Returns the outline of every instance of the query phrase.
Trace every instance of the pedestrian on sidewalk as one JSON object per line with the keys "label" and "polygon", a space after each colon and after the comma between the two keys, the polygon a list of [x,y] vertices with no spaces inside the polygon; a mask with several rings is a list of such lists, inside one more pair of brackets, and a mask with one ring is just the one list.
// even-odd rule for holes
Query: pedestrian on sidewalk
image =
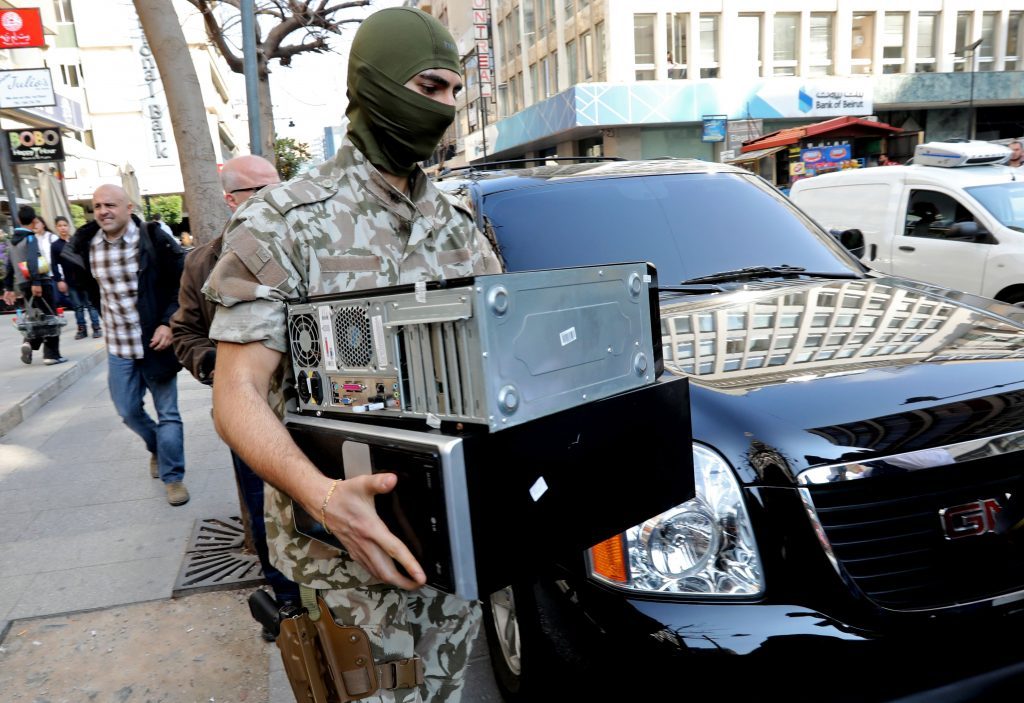
{"label": "pedestrian on sidewalk", "polygon": [[52,244],[51,249],[52,274],[59,292],[67,295],[74,310],[77,325],[76,340],[87,337],[86,314],[87,309],[91,321],[93,338],[102,338],[102,330],[97,309],[90,303],[88,295],[77,280],[74,267],[63,265],[61,255],[71,233],[71,227],[66,217],[59,215],[55,218],[55,227],[57,231],[58,239]]}
{"label": "pedestrian on sidewalk", "polygon": [[[14,229],[8,252],[8,260],[5,266],[4,301],[9,305],[13,305],[16,298],[15,290],[19,290],[25,302],[26,314],[30,308],[36,310],[42,315],[55,315],[56,309],[49,262],[43,253],[40,242],[34,232],[29,228],[37,218],[34,208],[26,205],[17,209],[20,226]],[[21,361],[26,364],[31,364],[33,351],[43,347],[44,364],[49,365],[64,363],[68,360],[61,356],[59,346],[59,327],[57,333],[42,337],[26,333],[21,349]]]}
{"label": "pedestrian on sidewalk", "polygon": [[[183,427],[178,407],[176,379],[180,366],[173,352],[169,320],[178,307],[178,292],[184,257],[182,248],[156,224],[145,224],[132,212],[133,207],[124,188],[107,184],[99,187],[92,196],[95,220],[78,229],[62,252],[62,260],[75,268],[75,274],[86,290],[94,307],[102,305],[108,355],[108,385],[114,406],[125,424],[143,439],[150,454],[150,476],[163,480],[170,505],[182,505],[190,499],[183,482],[185,467]],[[152,396],[157,414],[156,423],[144,409],[143,400],[147,388]]]}
{"label": "pedestrian on sidewalk", "polygon": [[[209,330],[217,307],[201,293],[203,285],[220,256],[222,247],[222,236],[191,251],[186,257],[179,295],[179,309],[171,318],[171,329],[175,351],[180,362],[201,383],[213,385],[217,343],[209,338]],[[250,530],[266,581],[273,591],[279,606],[295,604],[299,601],[298,587],[271,564],[268,554],[264,516],[264,482],[232,449],[231,456],[238,488],[243,501]],[[244,155],[225,161],[220,175],[225,201],[232,212],[258,190],[280,181],[279,174],[269,161],[259,156]],[[273,639],[273,635],[264,628],[264,639]]]}
{"label": "pedestrian on sidewalk", "polygon": [[[472,215],[439,190],[417,164],[430,156],[455,117],[455,97],[462,87],[460,54],[450,33],[436,18],[417,9],[404,7],[379,10],[361,23],[351,45],[348,73],[348,131],[335,157],[304,175],[257,193],[236,211],[224,234],[223,252],[203,291],[219,305],[209,335],[218,342],[213,401],[217,431],[267,482],[268,545],[272,562],[304,590],[315,589],[338,624],[365,629],[376,667],[420,671],[419,683],[402,682],[380,692],[375,701],[458,701],[479,621],[480,605],[425,586],[426,575],[407,546],[393,534],[375,512],[374,497],[394,489],[395,474],[363,475],[336,481],[325,476],[296,445],[280,421],[282,407],[272,408],[271,388],[278,388],[292,371],[285,355],[289,349],[285,300],[317,295],[500,271],[497,257],[475,226]],[[345,546],[340,550],[302,535],[294,527],[292,500],[314,516]]]}

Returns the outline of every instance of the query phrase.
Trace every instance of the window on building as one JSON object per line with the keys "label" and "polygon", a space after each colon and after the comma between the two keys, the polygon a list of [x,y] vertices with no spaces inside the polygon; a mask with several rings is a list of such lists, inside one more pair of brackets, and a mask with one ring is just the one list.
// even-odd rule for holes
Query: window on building
{"label": "window on building", "polygon": [[547,0],[546,7],[546,16],[549,30],[553,35],[556,31],[556,8],[557,0]]}
{"label": "window on building", "polygon": [[831,75],[833,71],[832,47],[833,43],[833,13],[812,13],[810,17],[809,38],[809,72],[811,76],[818,76]]}
{"label": "window on building", "polygon": [[536,29],[538,37],[545,37],[547,33],[546,12],[546,6],[555,0],[534,0],[535,4]]}
{"label": "window on building", "polygon": [[567,63],[568,78],[569,84],[573,85],[579,80],[578,75],[578,66],[577,45],[576,40],[569,40],[565,46],[568,64]]}
{"label": "window on building", "polygon": [[797,74],[800,21],[800,15],[796,13],[778,13],[774,15],[773,38],[773,75],[793,76]]}
{"label": "window on building", "polygon": [[965,55],[964,48],[974,40],[970,38],[972,34],[972,18],[973,12],[967,12],[958,12],[956,22],[955,56],[954,57],[954,71],[961,72],[969,70],[970,66]]}
{"label": "window on building", "polygon": [[54,12],[57,22],[61,22],[72,23],[74,20],[71,0],[53,0]]}
{"label": "window on building", "polygon": [[984,12],[982,16],[982,25],[981,36],[982,42],[977,50],[977,58],[976,69],[980,71],[991,71],[994,67],[995,32],[998,20],[999,12]]}
{"label": "window on building", "polygon": [[60,64],[62,78],[63,84],[72,87],[79,87],[80,83],[79,67],[75,65],[68,65]]}
{"label": "window on building", "polygon": [[699,19],[700,31],[700,78],[717,78],[719,74],[719,33],[720,15],[702,14]]}
{"label": "window on building", "polygon": [[605,26],[603,21],[595,24],[594,32],[596,51],[595,55],[597,72],[597,80],[602,81],[606,80],[606,63]]}
{"label": "window on building", "polygon": [[584,8],[588,7],[589,3],[589,0],[579,0],[579,6],[581,10]]}
{"label": "window on building", "polygon": [[670,13],[667,18],[666,25],[666,44],[668,52],[667,58],[669,79],[685,79],[687,75],[687,54],[686,31],[688,19],[688,13]]}
{"label": "window on building", "polygon": [[588,81],[593,80],[594,74],[594,61],[592,36],[590,32],[586,32],[579,37],[582,44],[582,57],[583,80]]}
{"label": "window on building", "polygon": [[917,56],[915,66],[915,72],[936,72],[936,54],[938,22],[936,13],[919,13],[917,21]]}
{"label": "window on building", "polygon": [[870,74],[872,70],[872,60],[874,41],[874,24],[875,18],[874,13],[854,13],[852,23],[851,46],[851,73],[856,74]]}
{"label": "window on building", "polygon": [[534,63],[529,68],[531,83],[531,103],[534,104],[540,102],[541,86],[539,78],[538,64]]}
{"label": "window on building", "polygon": [[735,34],[736,34],[737,59],[736,64],[737,76],[760,77],[762,68],[762,48],[761,32],[762,16],[753,14],[742,14],[737,17]]}
{"label": "window on building", "polygon": [[656,14],[634,14],[634,64],[636,80],[655,80],[655,75],[654,35]]}
{"label": "window on building", "polygon": [[511,16],[512,20],[511,27],[511,31],[513,35],[513,41],[510,41],[510,48],[513,44],[515,46],[514,53],[519,54],[521,50],[522,38],[522,34],[519,10],[519,5],[513,7]]}
{"label": "window on building", "polygon": [[1005,56],[1005,70],[1016,70],[1023,65],[1021,61],[1021,49],[1024,44],[1024,12],[1015,11],[1009,13],[1009,18],[1006,49]]}
{"label": "window on building", "polygon": [[566,19],[570,18],[574,15],[576,10],[575,5],[575,0],[565,0],[565,7]]}
{"label": "window on building", "polygon": [[549,97],[558,93],[558,80],[557,76],[558,72],[557,53],[553,52],[542,60],[544,78],[544,91],[545,97]]}
{"label": "window on building", "polygon": [[523,0],[523,18],[526,43],[528,46],[532,44],[536,41],[536,26],[534,12],[534,6],[535,0]]}
{"label": "window on building", "polygon": [[893,13],[887,12],[884,17],[883,58],[883,72],[887,74],[904,72],[905,47],[905,35],[907,23],[907,13]]}

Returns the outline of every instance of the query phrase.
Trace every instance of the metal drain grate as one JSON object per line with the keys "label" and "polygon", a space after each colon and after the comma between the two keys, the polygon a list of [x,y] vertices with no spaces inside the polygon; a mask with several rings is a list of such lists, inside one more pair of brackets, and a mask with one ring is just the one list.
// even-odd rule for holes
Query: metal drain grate
{"label": "metal drain grate", "polygon": [[196,521],[172,593],[172,598],[192,593],[256,586],[265,582],[257,554],[246,553],[243,549],[244,531],[239,517],[233,516],[226,518],[207,518]]}

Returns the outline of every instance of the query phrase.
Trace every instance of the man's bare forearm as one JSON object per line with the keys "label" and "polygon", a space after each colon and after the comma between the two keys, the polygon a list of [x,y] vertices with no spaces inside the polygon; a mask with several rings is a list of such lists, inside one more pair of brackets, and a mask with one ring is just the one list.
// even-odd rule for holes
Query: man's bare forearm
{"label": "man's bare forearm", "polygon": [[[243,363],[251,360],[253,354],[244,352],[243,346],[222,343],[219,347],[213,391],[214,419],[218,433],[259,476],[297,501],[312,515],[319,515],[320,502],[332,482],[321,474],[296,445],[283,425],[268,405],[267,396],[270,377],[254,376],[245,372],[253,369],[252,365]],[[264,349],[257,350],[265,364],[269,363],[263,352],[277,353]],[[256,369],[264,366],[257,362]]]}

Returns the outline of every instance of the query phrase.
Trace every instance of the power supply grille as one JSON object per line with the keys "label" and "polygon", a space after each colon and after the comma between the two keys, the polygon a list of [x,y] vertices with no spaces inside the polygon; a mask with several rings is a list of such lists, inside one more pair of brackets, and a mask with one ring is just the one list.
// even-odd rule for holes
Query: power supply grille
{"label": "power supply grille", "polygon": [[311,314],[299,314],[292,316],[289,320],[289,335],[294,362],[297,366],[305,368],[314,368],[321,365],[321,351],[319,327],[316,317]]}
{"label": "power supply grille", "polygon": [[339,366],[346,368],[358,368],[370,366],[373,351],[368,312],[365,306],[342,306],[335,309],[333,320]]}

